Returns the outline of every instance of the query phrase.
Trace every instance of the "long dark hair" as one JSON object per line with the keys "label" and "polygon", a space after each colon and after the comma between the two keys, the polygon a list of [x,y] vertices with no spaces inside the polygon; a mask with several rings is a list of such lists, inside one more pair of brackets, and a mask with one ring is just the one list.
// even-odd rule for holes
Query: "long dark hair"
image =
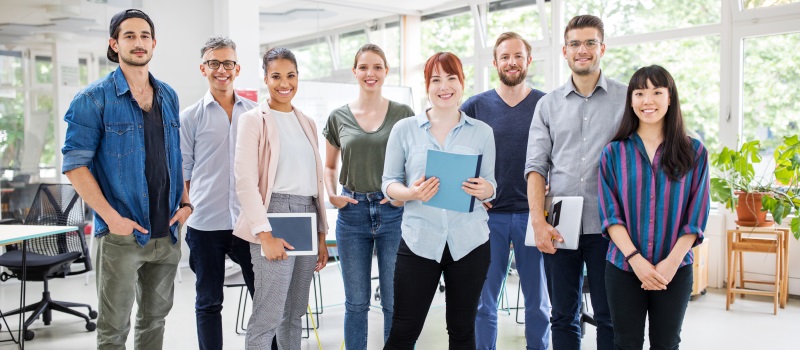
{"label": "long dark hair", "polygon": [[639,120],[632,107],[632,92],[637,89],[646,89],[648,80],[656,88],[664,87],[668,89],[670,103],[665,116],[662,130],[663,136],[663,145],[660,165],[663,171],[671,180],[676,181],[692,169],[695,162],[695,153],[691,141],[687,136],[680,106],[678,93],[676,85],[670,73],[658,64],[638,69],[632,76],[628,86],[625,108],[621,123],[613,141],[622,141],[637,131],[639,124]]}

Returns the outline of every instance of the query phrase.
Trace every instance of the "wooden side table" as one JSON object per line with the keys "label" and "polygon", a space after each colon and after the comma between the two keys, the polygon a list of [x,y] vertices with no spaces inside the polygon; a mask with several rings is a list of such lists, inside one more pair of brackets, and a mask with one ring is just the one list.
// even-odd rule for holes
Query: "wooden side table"
{"label": "wooden side table", "polygon": [[[745,294],[772,296],[774,305],[774,314],[777,314],[778,305],[784,309],[788,299],[788,245],[790,234],[789,229],[783,228],[776,228],[772,231],[751,230],[739,228],[727,231],[727,265],[728,269],[726,287],[726,310],[730,310],[730,305],[734,303],[736,294],[740,294],[743,298]],[[743,257],[744,252],[775,254],[775,276],[774,281],[744,280]],[[746,288],[745,283],[758,284],[774,285],[773,291],[765,291]],[[736,286],[737,272],[738,267],[738,287]]]}

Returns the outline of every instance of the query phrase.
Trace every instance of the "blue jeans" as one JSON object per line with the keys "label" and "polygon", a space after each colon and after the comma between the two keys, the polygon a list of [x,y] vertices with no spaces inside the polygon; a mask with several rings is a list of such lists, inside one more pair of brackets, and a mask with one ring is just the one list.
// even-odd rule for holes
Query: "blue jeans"
{"label": "blue jeans", "polygon": [[605,281],[605,258],[609,241],[600,234],[584,234],[580,236],[578,250],[558,249],[555,254],[543,254],[552,308],[552,341],[553,349],[564,350],[579,350],[581,346],[580,311],[582,299],[581,295],[583,280],[583,268],[585,262],[590,292],[594,319],[597,323],[597,350],[611,350],[614,346],[614,331],[612,323],[606,294]]}
{"label": "blue jeans", "polygon": [[514,242],[514,254],[525,304],[525,335],[527,342],[526,350],[549,348],[550,328],[550,301],[548,297],[542,254],[537,248],[524,245],[529,213],[496,213],[489,210],[489,218],[491,257],[487,278],[482,289],[475,325],[476,347],[480,350],[496,350],[497,326],[497,303],[503,280],[507,272],[510,242]]}
{"label": "blue jeans", "polygon": [[384,318],[384,343],[388,338],[391,327],[394,307],[394,273],[398,247],[401,240],[401,224],[403,208],[394,206],[389,203],[379,204],[384,197],[381,192],[360,193],[351,191],[345,188],[341,195],[356,199],[358,204],[349,203],[339,210],[336,229],[336,235],[338,251],[340,257],[344,284],[346,312],[344,322],[344,339],[348,350],[367,350],[368,316],[371,294],[371,273],[373,248],[377,253],[381,302]]}
{"label": "blue jeans", "polygon": [[196,275],[196,300],[195,305],[199,349],[222,349],[223,343],[221,313],[224,296],[223,289],[225,274],[225,256],[228,255],[233,261],[241,266],[243,278],[252,297],[254,290],[254,277],[248,242],[232,235],[232,230],[208,231],[202,231],[188,226],[187,230],[186,241],[190,249],[189,263],[192,270]]}

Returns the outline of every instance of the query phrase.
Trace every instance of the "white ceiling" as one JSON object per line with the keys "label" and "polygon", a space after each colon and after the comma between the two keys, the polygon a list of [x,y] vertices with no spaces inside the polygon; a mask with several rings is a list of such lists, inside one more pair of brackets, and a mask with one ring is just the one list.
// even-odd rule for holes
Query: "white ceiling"
{"label": "white ceiling", "polygon": [[[107,25],[112,15],[144,0],[0,0],[0,44],[10,49],[21,46],[47,45],[57,38],[70,40],[94,42],[107,36]],[[401,15],[420,15],[436,9],[463,6],[476,0],[457,1],[447,0],[258,0],[261,14],[260,43],[273,43],[327,31],[340,27],[370,22],[377,19]]]}

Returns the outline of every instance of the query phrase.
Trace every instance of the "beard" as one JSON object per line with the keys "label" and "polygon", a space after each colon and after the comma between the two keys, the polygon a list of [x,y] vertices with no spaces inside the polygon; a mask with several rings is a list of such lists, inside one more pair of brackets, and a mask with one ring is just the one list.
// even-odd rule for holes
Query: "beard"
{"label": "beard", "polygon": [[121,54],[119,55],[119,59],[129,65],[139,67],[146,66],[152,58],[152,55],[149,55],[149,51],[145,51],[145,57],[141,58],[136,58],[131,51],[129,55]]}
{"label": "beard", "polygon": [[497,70],[500,81],[505,85],[513,87],[518,85],[524,82],[526,78],[527,72],[527,68],[523,69],[520,69],[520,73],[518,74],[516,78],[512,78],[500,69]]}
{"label": "beard", "polygon": [[567,60],[568,65],[571,71],[577,75],[582,76],[589,75],[599,70],[599,60],[595,60],[590,66],[583,68],[578,68],[574,62],[575,61]]}

